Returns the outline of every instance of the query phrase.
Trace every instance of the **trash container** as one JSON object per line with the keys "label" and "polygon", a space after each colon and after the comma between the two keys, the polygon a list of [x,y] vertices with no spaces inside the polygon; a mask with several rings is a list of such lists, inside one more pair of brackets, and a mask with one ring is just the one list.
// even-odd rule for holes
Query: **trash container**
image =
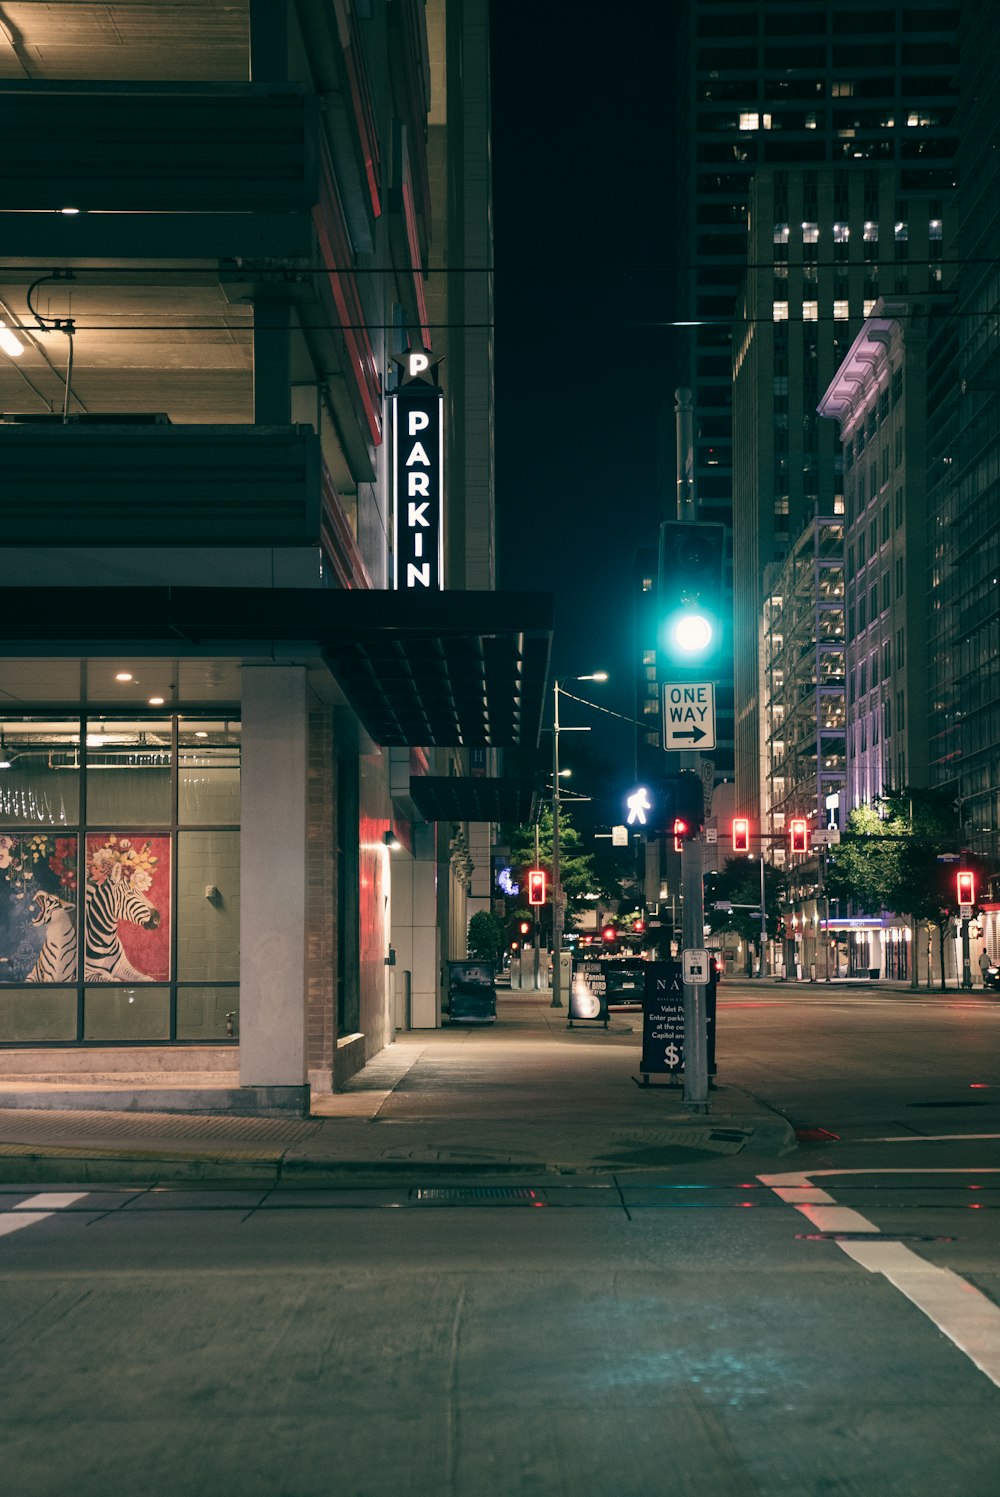
{"label": "trash container", "polygon": [[868,976],[870,980],[878,980],[880,977],[880,967],[870,967],[868,970]]}
{"label": "trash container", "polygon": [[494,970],[491,964],[477,961],[448,961],[448,974],[447,1009],[451,1023],[492,1023],[496,1021],[496,994]]}

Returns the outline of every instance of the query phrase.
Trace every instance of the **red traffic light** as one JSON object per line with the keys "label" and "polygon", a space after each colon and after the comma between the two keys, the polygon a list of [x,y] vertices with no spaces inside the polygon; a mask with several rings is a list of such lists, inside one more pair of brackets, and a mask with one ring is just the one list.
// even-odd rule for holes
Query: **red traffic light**
{"label": "red traffic light", "polygon": [[544,870],[535,869],[528,872],[528,899],[530,905],[540,905],[545,903],[546,895],[546,875]]}
{"label": "red traffic light", "polygon": [[677,817],[673,823],[674,851],[681,852],[683,848],[683,843],[689,832],[689,827],[687,822]]}
{"label": "red traffic light", "polygon": [[791,852],[796,853],[804,853],[808,851],[808,827],[805,819],[797,818],[790,822]]}
{"label": "red traffic light", "polygon": [[732,846],[734,852],[749,852],[749,821],[746,817],[733,818],[732,825]]}
{"label": "red traffic light", "polygon": [[975,901],[975,887],[974,872],[966,870],[957,871],[956,877],[958,904],[972,906]]}
{"label": "red traffic light", "polygon": [[644,934],[646,927],[644,921],[639,920],[634,923],[633,929],[636,934]]}
{"label": "red traffic light", "polygon": [[617,938],[617,930],[613,925],[608,925],[602,931],[602,939],[606,942],[614,942]]}

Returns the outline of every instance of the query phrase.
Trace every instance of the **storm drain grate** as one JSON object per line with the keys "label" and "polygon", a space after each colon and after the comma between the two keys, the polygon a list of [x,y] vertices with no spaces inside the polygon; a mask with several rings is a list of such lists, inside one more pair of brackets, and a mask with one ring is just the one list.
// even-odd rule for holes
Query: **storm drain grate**
{"label": "storm drain grate", "polygon": [[532,1188],[521,1186],[458,1186],[454,1187],[419,1188],[410,1191],[410,1198],[418,1202],[449,1203],[508,1201],[531,1205],[542,1200],[542,1193]]}

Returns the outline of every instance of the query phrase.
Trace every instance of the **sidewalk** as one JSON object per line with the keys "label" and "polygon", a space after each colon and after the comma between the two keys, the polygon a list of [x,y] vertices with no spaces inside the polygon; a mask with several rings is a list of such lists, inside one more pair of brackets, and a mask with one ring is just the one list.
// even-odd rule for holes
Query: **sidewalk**
{"label": "sidewalk", "polygon": [[[592,1175],[654,1169],[749,1149],[771,1159],[795,1149],[794,1134],[784,1119],[725,1079],[711,1091],[708,1115],[687,1112],[680,1085],[637,1085],[642,1019],[638,1011],[613,1011],[610,1027],[566,1026],[565,1010],[552,1010],[549,993],[500,993],[496,1026],[459,1026],[404,1033],[356,1075],[341,1094],[316,1098],[310,1119],[138,1111],[41,1108],[17,1107],[17,1094],[0,1080],[0,1180],[62,1183],[241,1180],[308,1185],[512,1177],[551,1172]],[[113,1087],[104,1089],[102,1108],[114,1107]]]}

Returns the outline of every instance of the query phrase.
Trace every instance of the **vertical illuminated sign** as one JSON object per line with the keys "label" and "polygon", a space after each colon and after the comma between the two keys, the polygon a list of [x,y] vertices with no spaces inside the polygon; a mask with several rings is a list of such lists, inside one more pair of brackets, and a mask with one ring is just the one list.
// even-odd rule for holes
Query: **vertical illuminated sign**
{"label": "vertical illuminated sign", "polygon": [[443,395],[435,377],[436,358],[424,349],[412,349],[396,359],[402,369],[399,387],[392,393],[394,553],[394,588],[404,590],[440,590],[443,586]]}

